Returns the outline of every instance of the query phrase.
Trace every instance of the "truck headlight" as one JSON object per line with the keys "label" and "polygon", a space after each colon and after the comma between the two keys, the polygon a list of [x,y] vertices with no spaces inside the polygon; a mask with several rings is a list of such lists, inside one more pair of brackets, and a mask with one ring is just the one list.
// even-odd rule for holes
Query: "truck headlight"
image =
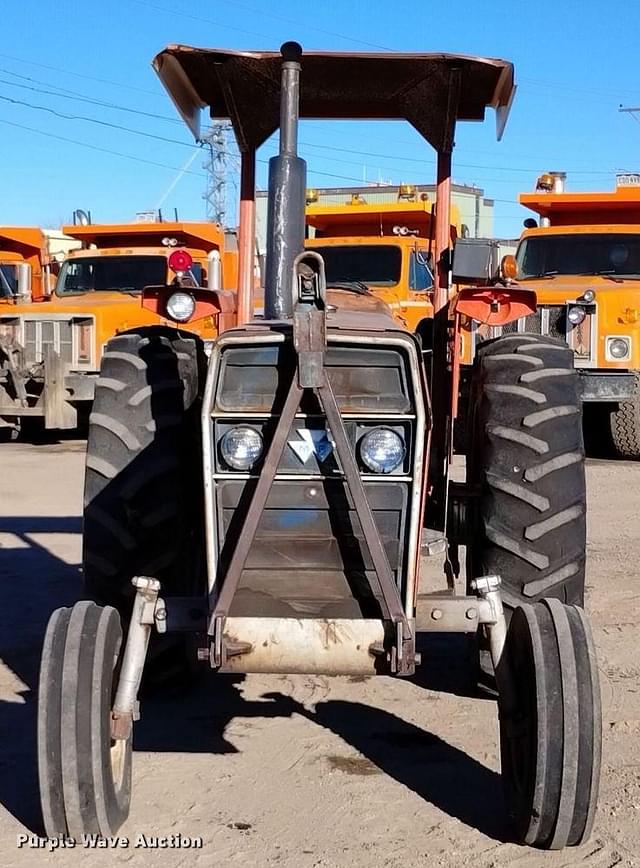
{"label": "truck headlight", "polygon": [[225,463],[230,467],[237,470],[244,471],[251,469],[261,456],[263,451],[263,442],[261,434],[253,428],[242,426],[227,430],[220,440],[220,452]]}
{"label": "truck headlight", "polygon": [[390,473],[398,467],[404,459],[405,451],[405,445],[401,436],[393,430],[386,428],[375,428],[363,436],[359,443],[360,458],[369,469],[376,473]]}
{"label": "truck headlight", "polygon": [[166,312],[172,319],[181,322],[186,322],[192,317],[195,310],[196,304],[194,297],[190,294],[182,291],[178,291],[169,296],[166,303]]}
{"label": "truck headlight", "polygon": [[585,308],[581,306],[575,305],[570,307],[567,313],[567,317],[569,321],[573,326],[578,325],[583,322],[586,317],[586,313]]}
{"label": "truck headlight", "polygon": [[631,355],[631,338],[624,336],[608,336],[606,339],[606,356],[607,360],[611,360],[620,361],[629,359]]}

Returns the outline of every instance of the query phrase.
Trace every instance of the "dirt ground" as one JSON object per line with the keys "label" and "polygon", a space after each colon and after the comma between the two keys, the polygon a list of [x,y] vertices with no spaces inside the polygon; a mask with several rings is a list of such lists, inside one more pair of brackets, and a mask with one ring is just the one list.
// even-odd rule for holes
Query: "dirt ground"
{"label": "dirt ground", "polygon": [[[590,500],[588,598],[599,656],[604,710],[604,751],[600,806],[593,837],[586,846],[560,853],[540,853],[505,842],[504,809],[500,789],[496,710],[492,701],[465,696],[464,646],[458,641],[429,642],[421,675],[413,680],[256,676],[236,680],[207,678],[197,687],[144,701],[135,739],[134,794],[130,819],[121,832],[129,846],[97,850],[78,847],[50,853],[45,848],[18,844],[18,835],[41,834],[34,751],[36,682],[41,641],[50,611],[73,602],[79,592],[83,442],[70,441],[52,446],[2,445],[0,452],[0,861],[6,868],[56,865],[207,866],[306,868],[449,866],[537,868],[607,868],[640,864],[640,657],[638,634],[640,610],[639,563],[640,464],[591,461],[587,470]],[[138,836],[202,837],[202,849],[143,847]]]}

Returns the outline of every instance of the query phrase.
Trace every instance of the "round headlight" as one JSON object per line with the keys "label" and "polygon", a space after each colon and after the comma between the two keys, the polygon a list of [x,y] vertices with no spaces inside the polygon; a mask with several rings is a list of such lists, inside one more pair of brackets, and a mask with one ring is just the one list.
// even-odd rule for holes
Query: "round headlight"
{"label": "round headlight", "polygon": [[196,304],[195,300],[191,294],[181,291],[173,293],[168,299],[166,303],[166,311],[169,317],[179,322],[186,322],[192,317],[195,310]]}
{"label": "round headlight", "polygon": [[262,454],[263,448],[263,441],[259,432],[252,428],[246,427],[236,427],[227,431],[220,440],[220,449],[223,460],[231,468],[243,471],[249,470],[258,460]]}
{"label": "round headlight", "polygon": [[621,338],[613,338],[608,340],[608,351],[610,356],[614,359],[625,359],[629,354],[629,344],[628,340]]}
{"label": "round headlight", "polygon": [[377,428],[370,431],[360,440],[359,447],[361,460],[372,471],[378,473],[389,473],[396,469],[404,459],[405,447],[403,440],[397,432],[387,428]]}
{"label": "round headlight", "polygon": [[584,308],[580,306],[574,306],[569,308],[567,315],[569,322],[573,325],[577,325],[583,322],[586,316],[586,312]]}
{"label": "round headlight", "polygon": [[581,295],[581,300],[589,304],[593,302],[595,298],[595,293],[592,289],[588,289]]}

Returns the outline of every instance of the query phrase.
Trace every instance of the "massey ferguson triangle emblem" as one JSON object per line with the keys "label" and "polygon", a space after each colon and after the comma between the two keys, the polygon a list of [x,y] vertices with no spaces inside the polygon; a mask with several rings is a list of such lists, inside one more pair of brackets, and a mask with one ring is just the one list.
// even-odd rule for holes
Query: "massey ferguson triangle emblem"
{"label": "massey ferguson triangle emblem", "polygon": [[297,432],[301,440],[290,440],[289,445],[303,464],[307,463],[314,453],[318,461],[322,462],[331,454],[333,447],[324,429],[298,429]]}

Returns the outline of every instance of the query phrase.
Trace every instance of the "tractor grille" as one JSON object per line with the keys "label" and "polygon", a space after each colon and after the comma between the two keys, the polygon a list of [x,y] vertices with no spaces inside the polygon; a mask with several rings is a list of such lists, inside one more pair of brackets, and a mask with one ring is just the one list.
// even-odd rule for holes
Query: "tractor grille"
{"label": "tractor grille", "polygon": [[42,362],[47,348],[51,347],[59,354],[62,360],[70,364],[73,362],[73,345],[72,322],[63,320],[37,320],[29,319],[24,322],[24,336],[25,362],[30,365]]}
{"label": "tractor grille", "polygon": [[[295,418],[231,608],[232,616],[313,617],[379,617],[380,607],[367,579],[375,575],[350,491],[345,483],[335,449],[331,447],[321,406],[310,393]],[[413,480],[411,475],[416,451],[416,408],[410,368],[405,352],[391,347],[373,348],[362,346],[329,346],[326,353],[326,369],[361,473],[366,496],[397,586],[402,587],[409,559],[410,509]],[[260,461],[249,471],[241,474],[224,464],[220,441],[232,427],[248,425],[261,433],[265,455],[276,427],[294,368],[294,358],[288,343],[229,347],[221,352],[212,413],[211,438],[214,532],[217,552],[217,575],[223,576],[246,521],[250,502],[261,470]],[[375,474],[361,463],[357,446],[365,433],[378,426],[392,429],[405,440],[406,459],[390,474]]]}

